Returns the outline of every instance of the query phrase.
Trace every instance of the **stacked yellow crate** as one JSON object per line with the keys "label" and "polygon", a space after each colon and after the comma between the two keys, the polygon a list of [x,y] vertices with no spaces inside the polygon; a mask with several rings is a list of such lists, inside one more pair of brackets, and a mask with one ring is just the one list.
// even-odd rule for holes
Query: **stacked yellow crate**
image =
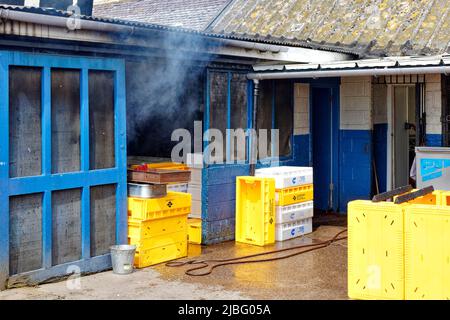
{"label": "stacked yellow crate", "polygon": [[427,195],[418,197],[408,202],[400,204],[389,202],[355,201],[349,203],[348,210],[348,293],[350,298],[359,299],[405,299],[409,300],[424,299],[450,299],[450,282],[444,269],[450,271],[448,261],[450,254],[450,248],[448,244],[450,240],[450,203],[445,193],[441,191],[436,191]]}
{"label": "stacked yellow crate", "polygon": [[243,243],[262,246],[275,243],[275,180],[271,178],[245,177],[237,177],[236,186],[236,241]]}
{"label": "stacked yellow crate", "polygon": [[186,193],[172,192],[168,192],[166,197],[148,199],[128,197],[128,214],[129,244],[137,246],[135,261],[136,268],[142,268],[187,256],[188,216],[191,210],[191,195]]}
{"label": "stacked yellow crate", "polygon": [[312,219],[314,214],[313,191],[313,169],[309,167],[276,167],[260,169],[256,170],[256,177],[274,178],[275,182],[276,193],[275,196],[276,206],[275,237],[275,241],[284,241],[307,234],[312,232]]}

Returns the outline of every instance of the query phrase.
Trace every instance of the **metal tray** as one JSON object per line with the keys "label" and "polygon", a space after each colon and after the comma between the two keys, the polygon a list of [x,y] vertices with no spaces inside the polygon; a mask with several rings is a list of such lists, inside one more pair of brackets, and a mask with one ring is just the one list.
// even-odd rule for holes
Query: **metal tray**
{"label": "metal tray", "polygon": [[128,197],[145,198],[143,199],[160,198],[165,197],[167,194],[167,185],[162,184],[156,185],[148,184],[144,184],[128,183]]}

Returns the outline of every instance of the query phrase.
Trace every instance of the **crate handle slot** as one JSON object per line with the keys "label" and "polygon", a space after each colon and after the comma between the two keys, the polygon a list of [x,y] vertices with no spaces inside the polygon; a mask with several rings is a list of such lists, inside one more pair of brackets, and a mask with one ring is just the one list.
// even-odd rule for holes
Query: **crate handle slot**
{"label": "crate handle slot", "polygon": [[373,197],[372,202],[377,202],[386,201],[393,198],[393,197],[398,196],[411,191],[414,188],[410,185],[408,185],[406,186],[400,187],[396,189],[386,192],[376,195]]}
{"label": "crate handle slot", "polygon": [[429,186],[429,187],[424,188],[408,194],[402,195],[397,198],[396,199],[394,203],[396,204],[400,204],[416,199],[416,198],[430,194],[435,191],[433,186]]}

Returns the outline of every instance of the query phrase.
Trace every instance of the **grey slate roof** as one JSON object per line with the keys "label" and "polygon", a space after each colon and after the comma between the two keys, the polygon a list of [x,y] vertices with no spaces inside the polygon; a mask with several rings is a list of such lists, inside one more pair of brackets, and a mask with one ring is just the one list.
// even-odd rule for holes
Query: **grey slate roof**
{"label": "grey slate roof", "polygon": [[122,19],[139,22],[150,23],[176,27],[181,27],[201,31],[208,27],[211,21],[222,12],[222,11],[230,2],[230,0],[121,0],[108,3],[98,4],[94,4],[93,16]]}

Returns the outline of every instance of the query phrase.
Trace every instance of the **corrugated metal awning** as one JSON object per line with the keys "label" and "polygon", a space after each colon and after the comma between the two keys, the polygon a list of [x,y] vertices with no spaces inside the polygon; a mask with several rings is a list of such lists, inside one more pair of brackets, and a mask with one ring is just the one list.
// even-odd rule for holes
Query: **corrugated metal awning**
{"label": "corrugated metal awning", "polygon": [[321,64],[295,64],[257,65],[253,66],[255,73],[249,75],[249,79],[270,79],[316,77],[329,77],[359,75],[403,74],[414,73],[418,74],[444,72],[450,72],[450,55],[440,55],[438,56],[430,56],[426,57],[422,56],[414,57],[392,57],[375,59],[329,62]]}
{"label": "corrugated metal awning", "polygon": [[253,66],[254,72],[273,71],[281,71],[324,70],[356,69],[359,68],[388,68],[392,67],[417,66],[429,66],[450,65],[450,55],[443,55],[441,56],[419,57],[394,57],[375,59],[329,62],[321,64],[293,64],[257,65]]}

